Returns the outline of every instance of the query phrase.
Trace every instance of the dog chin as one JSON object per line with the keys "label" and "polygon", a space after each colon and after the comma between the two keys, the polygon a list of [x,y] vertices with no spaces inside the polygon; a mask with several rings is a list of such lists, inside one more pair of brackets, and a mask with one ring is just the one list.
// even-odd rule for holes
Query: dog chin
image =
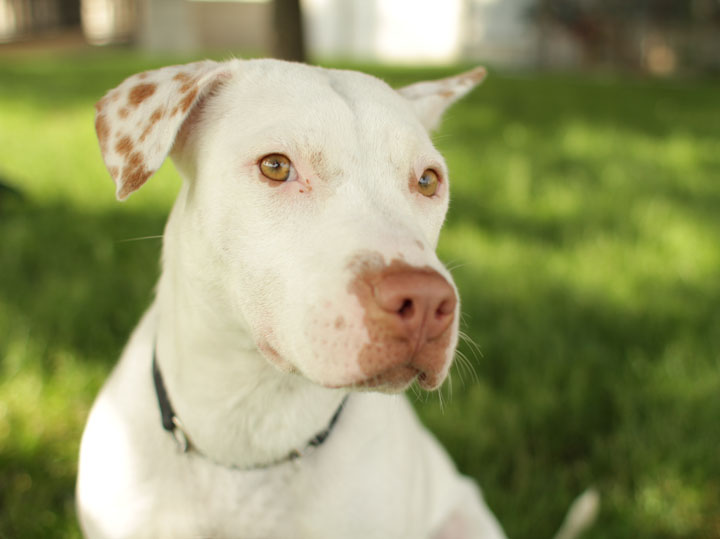
{"label": "dog chin", "polygon": [[437,389],[444,380],[445,376],[440,374],[425,373],[410,365],[405,365],[392,368],[372,376],[360,378],[343,383],[325,383],[320,385],[334,389],[345,389],[364,392],[368,391],[392,394],[404,392],[415,382],[423,389],[430,391]]}

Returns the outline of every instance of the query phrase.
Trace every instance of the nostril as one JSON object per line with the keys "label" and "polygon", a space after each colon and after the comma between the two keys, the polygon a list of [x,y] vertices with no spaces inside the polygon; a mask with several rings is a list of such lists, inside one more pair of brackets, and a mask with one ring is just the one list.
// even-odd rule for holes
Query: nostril
{"label": "nostril", "polygon": [[436,318],[440,319],[452,314],[454,314],[455,306],[456,303],[454,299],[446,299],[441,301],[436,310],[435,313]]}
{"label": "nostril", "polygon": [[380,276],[372,285],[373,294],[377,307],[388,316],[387,320],[388,328],[402,336],[412,339],[433,339],[442,334],[453,320],[457,303],[454,291],[446,279],[436,272],[420,270],[409,270]]}
{"label": "nostril", "polygon": [[413,317],[415,312],[415,306],[413,300],[409,298],[403,300],[401,307],[400,307],[397,312],[400,317],[404,319],[409,319]]}

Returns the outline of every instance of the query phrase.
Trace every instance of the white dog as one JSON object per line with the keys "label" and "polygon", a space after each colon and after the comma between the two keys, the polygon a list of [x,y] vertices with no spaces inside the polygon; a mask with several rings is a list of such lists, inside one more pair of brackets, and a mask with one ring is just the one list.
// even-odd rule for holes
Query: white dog
{"label": "white dog", "polygon": [[78,511],[84,533],[91,538],[496,538],[504,535],[474,484],[457,473],[445,452],[419,422],[401,392],[414,382],[429,390],[439,387],[449,370],[457,340],[459,303],[452,278],[434,253],[448,204],[448,169],[428,136],[447,106],[471,90],[486,74],[482,68],[439,81],[418,83],[396,91],[369,75],[269,60],[234,61],[169,67],[132,76],[97,103],[96,127],[103,158],[117,186],[117,197],[123,200],[143,184],[170,153],[184,181],[165,230],[162,273],[155,300],[136,329],[117,366],[94,405],[82,440],[77,488]]}

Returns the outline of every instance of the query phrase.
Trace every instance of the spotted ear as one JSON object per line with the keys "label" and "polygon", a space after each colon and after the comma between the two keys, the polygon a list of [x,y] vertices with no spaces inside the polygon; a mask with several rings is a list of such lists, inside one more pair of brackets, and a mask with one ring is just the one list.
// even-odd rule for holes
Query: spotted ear
{"label": "spotted ear", "polygon": [[178,132],[195,105],[217,81],[228,75],[227,66],[210,60],[183,65],[172,66],[133,75],[109,92],[96,105],[95,127],[103,159],[116,185],[116,197],[122,201],[144,184],[147,180],[161,165],[172,148]]}
{"label": "spotted ear", "polygon": [[428,131],[435,129],[439,124],[444,112],[449,106],[472,90],[476,86],[482,82],[487,73],[485,67],[478,67],[467,72],[454,76],[438,80],[420,82],[398,89],[398,92],[410,102],[421,122]]}

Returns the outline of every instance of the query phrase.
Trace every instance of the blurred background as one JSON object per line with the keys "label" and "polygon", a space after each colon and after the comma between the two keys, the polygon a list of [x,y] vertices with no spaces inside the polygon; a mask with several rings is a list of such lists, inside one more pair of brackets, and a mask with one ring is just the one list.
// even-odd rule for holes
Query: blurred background
{"label": "blurred background", "polygon": [[[147,51],[184,52],[199,50],[251,50],[258,54],[303,58],[335,58],[373,62],[442,64],[479,59],[497,66],[520,69],[537,68],[569,69],[606,67],[661,75],[720,70],[720,5],[717,0],[382,0],[0,0],[0,42],[25,42],[54,36],[99,45],[126,43]],[[283,40],[295,46],[283,49]]]}
{"label": "blurred background", "polygon": [[455,275],[463,300],[463,341],[451,379],[438,394],[409,393],[423,419],[449,450],[461,471],[475,478],[511,538],[551,537],[573,498],[591,484],[602,494],[602,511],[587,538],[720,538],[720,0],[330,0],[220,1],[192,0],[0,0],[0,538],[78,537],[73,494],[78,445],[89,407],[153,293],[165,219],[180,183],[170,162],[129,201],[118,205],[93,132],[94,102],[132,73],[204,58],[272,56],[370,72],[395,86],[446,76],[479,64],[490,67],[486,83],[451,109],[433,139],[448,160],[452,186],[451,207],[438,251]]}

